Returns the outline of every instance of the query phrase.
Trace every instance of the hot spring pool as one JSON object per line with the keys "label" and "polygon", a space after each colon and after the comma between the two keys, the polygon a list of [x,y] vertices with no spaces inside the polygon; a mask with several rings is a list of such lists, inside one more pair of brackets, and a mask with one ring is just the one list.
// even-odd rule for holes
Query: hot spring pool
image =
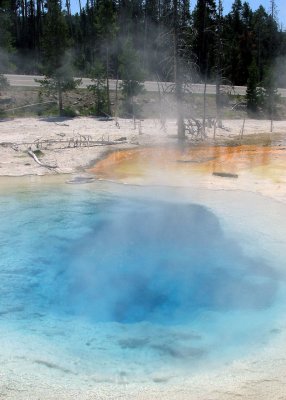
{"label": "hot spring pool", "polygon": [[107,382],[126,385],[136,382],[164,383],[176,377],[188,377],[209,369],[217,368],[259,351],[270,343],[280,329],[286,302],[284,260],[286,254],[282,222],[286,207],[255,195],[165,188],[144,189],[97,182],[86,185],[69,185],[53,182],[46,178],[35,178],[19,186],[15,183],[5,187],[0,197],[0,253],[0,360],[4,376],[37,384],[74,387],[84,386],[88,388]]}

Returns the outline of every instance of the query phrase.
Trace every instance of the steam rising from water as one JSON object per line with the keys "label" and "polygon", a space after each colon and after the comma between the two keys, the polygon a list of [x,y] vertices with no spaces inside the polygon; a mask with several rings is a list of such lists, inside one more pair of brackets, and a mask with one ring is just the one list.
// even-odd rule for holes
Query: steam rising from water
{"label": "steam rising from water", "polygon": [[108,204],[99,204],[94,208],[95,218],[91,216],[88,233],[79,240],[70,243],[60,256],[59,261],[61,272],[56,282],[57,288],[54,292],[56,307],[64,308],[68,313],[84,314],[97,321],[113,321],[127,323],[146,321],[157,323],[170,324],[192,320],[199,313],[205,311],[250,310],[261,310],[272,305],[277,287],[276,274],[260,260],[251,259],[244,254],[237,244],[225,236],[215,215],[206,208],[196,205],[180,205],[152,202],[145,204],[139,201],[118,201]]}

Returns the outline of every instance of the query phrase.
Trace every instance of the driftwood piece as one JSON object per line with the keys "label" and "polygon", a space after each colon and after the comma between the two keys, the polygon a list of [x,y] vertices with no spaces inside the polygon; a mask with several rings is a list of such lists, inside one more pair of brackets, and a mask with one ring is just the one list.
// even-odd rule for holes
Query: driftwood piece
{"label": "driftwood piece", "polygon": [[91,183],[95,181],[95,178],[91,177],[81,176],[77,176],[65,182],[68,184],[82,184]]}
{"label": "driftwood piece", "polygon": [[205,158],[197,159],[192,160],[192,159],[181,160],[179,159],[175,161],[178,163],[191,163],[200,164],[206,162],[212,161],[215,160],[215,157],[209,157]]}
{"label": "driftwood piece", "polygon": [[37,157],[35,153],[30,149],[29,148],[28,153],[35,161],[37,163],[41,166],[49,169],[53,169],[57,168],[57,165],[54,166],[42,163]]}
{"label": "driftwood piece", "polygon": [[[32,149],[36,148],[36,150],[41,149],[46,149],[49,147],[50,150],[59,150],[68,149],[72,147],[94,147],[104,145],[114,145],[127,142],[127,137],[122,137],[118,139],[111,140],[109,136],[101,135],[97,139],[93,139],[91,135],[82,135],[78,134],[70,138],[58,139],[38,139],[32,142],[28,141],[18,142],[0,142],[0,147],[11,148],[15,151],[21,151],[19,150],[27,151],[27,148],[32,151]],[[52,168],[56,168],[54,165]]]}
{"label": "driftwood piece", "polygon": [[238,175],[236,174],[224,172],[213,172],[213,174],[212,175],[221,177],[232,178],[238,178]]}

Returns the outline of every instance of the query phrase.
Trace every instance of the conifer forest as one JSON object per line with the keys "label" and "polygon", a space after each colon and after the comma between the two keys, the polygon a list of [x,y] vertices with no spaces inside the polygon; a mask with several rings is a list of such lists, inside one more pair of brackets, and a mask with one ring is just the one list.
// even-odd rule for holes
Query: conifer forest
{"label": "conifer forest", "polygon": [[[196,0],[190,9],[190,0],[89,0],[85,3],[79,0],[78,12],[72,14],[70,0],[0,0],[0,74],[10,73],[43,75],[48,78],[57,76],[57,81],[64,78],[65,82],[60,89],[64,91],[77,84],[76,80],[70,78],[75,76],[93,78],[97,83],[90,88],[99,95],[102,86],[100,80],[119,79],[127,83],[120,88],[127,98],[139,93],[145,80],[168,82],[176,82],[177,100],[181,95],[185,85],[189,83],[211,83],[223,85],[247,85],[248,108],[254,112],[259,104],[258,98],[259,94],[258,87],[285,87],[286,80],[284,72],[272,73],[282,66],[286,52],[286,33],[279,25],[274,0],[269,1],[268,11],[262,6],[253,11],[249,4],[240,0],[234,0],[231,10],[227,15],[223,10],[223,0]],[[42,81],[43,85],[51,85],[50,81]]]}

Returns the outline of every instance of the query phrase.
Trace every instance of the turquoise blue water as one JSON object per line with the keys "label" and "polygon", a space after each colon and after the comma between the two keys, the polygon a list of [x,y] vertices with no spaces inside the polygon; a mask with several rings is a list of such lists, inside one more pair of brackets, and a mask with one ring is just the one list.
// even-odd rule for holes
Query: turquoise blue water
{"label": "turquoise blue water", "polygon": [[[35,186],[7,191],[0,196],[0,324],[1,332],[16,332],[19,346],[11,345],[11,357],[26,357],[28,363],[40,365],[39,374],[42,368],[64,370],[67,362],[75,373],[104,375],[105,379],[118,374],[131,381],[141,376],[150,377],[161,371],[177,369],[182,374],[215,365],[220,359],[230,360],[247,353],[253,347],[270,340],[269,332],[275,327],[283,281],[277,269],[260,256],[260,250],[249,256],[240,245],[240,240],[229,235],[222,222],[212,209],[191,201],[181,203],[171,200],[148,199],[128,194],[124,195],[94,185],[88,187],[61,185]],[[28,336],[32,343],[21,348],[21,338]],[[69,363],[76,358],[78,367]]]}

